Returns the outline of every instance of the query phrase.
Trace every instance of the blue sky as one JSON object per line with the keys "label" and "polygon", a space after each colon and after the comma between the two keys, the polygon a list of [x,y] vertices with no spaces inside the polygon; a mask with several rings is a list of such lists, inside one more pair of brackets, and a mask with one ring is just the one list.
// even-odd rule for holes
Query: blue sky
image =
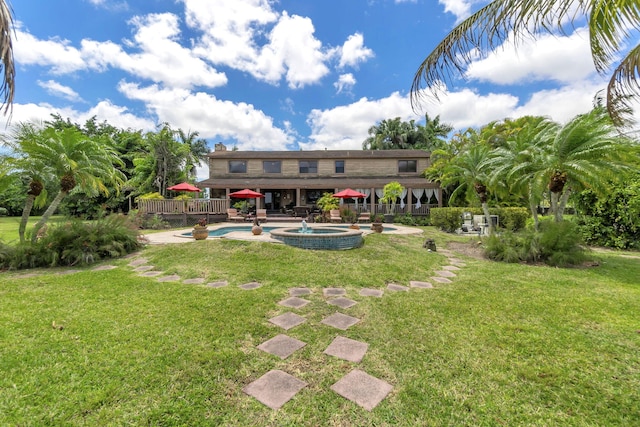
{"label": "blue sky", "polygon": [[136,0],[16,0],[12,2],[16,23],[15,60],[17,67],[17,90],[12,122],[49,118],[53,111],[80,123],[93,116],[119,127],[149,130],[166,121],[174,127],[198,132],[211,144],[220,141],[243,150],[360,149],[369,127],[386,118],[421,119],[427,113],[459,129],[481,126],[491,121],[528,114],[545,115],[562,122],[590,109],[595,93],[606,85],[594,71],[586,33],[581,27],[565,36],[542,35],[537,41],[520,45],[517,55],[509,46],[472,63],[467,78],[451,82],[441,102],[424,102],[422,112],[412,112],[408,92],[418,65],[455,24],[487,1],[463,0]]}

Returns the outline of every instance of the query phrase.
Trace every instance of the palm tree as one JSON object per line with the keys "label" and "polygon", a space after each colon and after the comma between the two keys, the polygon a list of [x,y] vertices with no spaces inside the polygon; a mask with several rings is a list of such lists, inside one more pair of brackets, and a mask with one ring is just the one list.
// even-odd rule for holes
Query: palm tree
{"label": "palm tree", "polygon": [[197,131],[189,131],[185,133],[182,129],[178,129],[177,134],[180,142],[186,146],[187,150],[185,158],[185,174],[186,180],[195,179],[197,174],[196,167],[201,164],[209,150],[208,151],[206,140],[198,138],[199,134]]}
{"label": "palm tree", "polygon": [[410,128],[410,125],[402,121],[400,117],[397,117],[393,119],[383,119],[380,123],[369,128],[368,132],[369,136],[363,143],[363,150],[378,150],[401,149],[406,148],[407,135]]}
{"label": "palm tree", "polygon": [[52,179],[53,175],[49,166],[49,161],[38,156],[39,146],[43,142],[41,136],[42,130],[36,123],[20,123],[13,130],[10,138],[5,140],[5,144],[12,152],[7,161],[13,172],[27,177],[30,181],[19,227],[19,237],[21,242],[24,242],[26,227],[31,211],[34,206],[41,207],[46,203],[47,194],[44,183]]}
{"label": "palm tree", "polygon": [[5,0],[0,0],[0,69],[3,69],[3,82],[0,86],[0,95],[2,98],[2,105],[4,109],[3,113],[6,115],[12,107],[15,91],[15,68],[13,58],[13,48],[11,34],[13,30],[13,18],[10,8]]}
{"label": "palm tree", "polygon": [[591,112],[577,116],[563,126],[552,122],[546,124],[536,137],[536,143],[543,149],[543,156],[540,168],[536,173],[536,179],[544,179],[551,194],[551,210],[557,223],[562,220],[567,201],[574,191],[590,188],[601,194],[607,191],[609,182],[614,180],[630,169],[634,146],[633,142],[619,134],[605,107],[596,106]]}
{"label": "palm tree", "polygon": [[414,109],[423,95],[422,88],[427,87],[436,97],[447,87],[441,83],[450,81],[454,73],[464,74],[467,67],[477,56],[471,53],[479,52],[485,54],[497,48],[512,35],[517,41],[541,31],[551,32],[556,29],[563,31],[566,23],[573,25],[585,16],[588,23],[592,57],[597,71],[604,75],[615,65],[606,92],[606,105],[608,113],[617,126],[629,123],[631,114],[630,104],[633,96],[640,94],[639,76],[640,72],[640,45],[636,36],[640,26],[640,9],[636,1],[566,0],[494,0],[470,16],[451,31],[435,48],[420,65],[414,77],[411,90],[411,99]]}
{"label": "palm tree", "polygon": [[77,186],[82,190],[91,194],[98,192],[108,194],[107,184],[113,184],[117,190],[124,182],[124,174],[115,167],[123,164],[112,147],[96,141],[85,136],[77,128],[73,127],[60,130],[48,128],[43,131],[42,141],[30,155],[35,158],[46,160],[50,168],[60,180],[60,190],[48,208],[34,227],[33,233],[31,238],[33,243],[37,238],[38,232],[53,214],[62,200]]}
{"label": "palm tree", "polygon": [[427,113],[425,116],[425,125],[418,124],[415,132],[417,141],[412,146],[417,149],[422,149],[430,151],[440,148],[446,143],[446,139],[451,131],[453,130],[453,126],[445,123],[441,123],[439,114],[432,120]]}
{"label": "palm tree", "polygon": [[467,198],[476,197],[480,201],[484,214],[489,226],[489,234],[493,233],[493,225],[491,221],[488,206],[488,186],[490,182],[490,168],[493,155],[491,149],[487,144],[481,143],[475,143],[456,155],[447,159],[446,163],[440,165],[438,170],[433,169],[433,166],[426,171],[426,175],[433,180],[439,182],[442,187],[452,185],[456,186],[449,198],[454,200],[460,192],[464,192]]}

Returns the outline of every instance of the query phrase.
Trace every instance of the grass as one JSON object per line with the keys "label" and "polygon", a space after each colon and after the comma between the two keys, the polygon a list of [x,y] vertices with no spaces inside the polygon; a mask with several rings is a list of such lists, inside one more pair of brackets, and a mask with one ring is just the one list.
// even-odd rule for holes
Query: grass
{"label": "grass", "polygon": [[[386,291],[383,298],[359,297],[361,287],[384,288],[388,281],[407,285],[409,280],[428,280],[433,271],[448,263],[444,255],[423,250],[424,238],[433,237],[440,248],[456,238],[425,227],[426,236],[369,235],[362,248],[338,252],[308,251],[267,243],[215,240],[149,247],[141,253],[155,268],[187,278],[202,277],[209,281],[228,280],[229,286],[217,289],[178,283],[162,283],[135,275],[124,259],[115,262],[119,269],[62,275],[55,271],[39,271],[40,275],[25,278],[23,273],[0,273],[0,425],[157,425],[384,426],[399,425],[618,426],[640,425],[640,328],[637,315],[640,310],[640,261],[612,252],[593,253],[600,266],[586,269],[563,269],[496,263],[468,258],[454,283],[406,293]],[[329,387],[355,367],[393,384],[393,391],[370,413],[332,392]],[[277,412],[242,393],[242,388],[272,369],[282,369],[309,384]],[[308,344],[285,361],[256,349],[257,345],[284,331],[270,324],[267,319],[292,310],[306,317],[307,322],[285,333]],[[363,320],[345,332],[320,325],[320,320],[337,310],[322,298],[323,287],[343,287],[358,304],[344,312]],[[338,335],[369,343],[369,349],[360,365],[323,355],[324,348]],[[279,306],[291,287],[311,287],[311,303],[298,311]],[[264,285],[255,291],[243,291],[237,286],[255,280]]]}
{"label": "grass", "polygon": [[[18,231],[21,218],[19,217],[0,217],[0,241],[11,244],[19,241],[19,235]],[[28,234],[32,229],[36,222],[40,220],[41,216],[30,216],[27,224],[26,231]],[[54,223],[65,220],[63,216],[56,215],[51,218],[49,222]]]}

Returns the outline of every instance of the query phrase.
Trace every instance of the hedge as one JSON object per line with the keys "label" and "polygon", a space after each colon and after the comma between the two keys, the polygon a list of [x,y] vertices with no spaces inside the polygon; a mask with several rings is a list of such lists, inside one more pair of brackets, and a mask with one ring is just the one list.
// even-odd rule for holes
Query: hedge
{"label": "hedge", "polygon": [[[484,215],[482,208],[475,207],[471,208],[467,207],[447,207],[445,208],[431,208],[430,212],[431,224],[447,232],[454,232],[462,226],[463,222],[462,216],[464,212],[469,212],[473,215]],[[498,215],[499,219],[499,227],[505,229],[512,231],[516,231],[524,229],[527,220],[530,216],[530,212],[527,208],[517,207],[510,207],[506,208],[489,208],[490,215]]]}

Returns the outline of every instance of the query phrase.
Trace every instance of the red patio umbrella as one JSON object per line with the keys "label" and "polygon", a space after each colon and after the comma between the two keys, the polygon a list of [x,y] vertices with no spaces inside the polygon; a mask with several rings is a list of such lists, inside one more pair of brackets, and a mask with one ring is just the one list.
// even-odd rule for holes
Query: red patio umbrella
{"label": "red patio umbrella", "polygon": [[264,197],[264,195],[258,192],[248,189],[245,189],[231,193],[229,193],[229,197],[236,198],[259,198]]}
{"label": "red patio umbrella", "polygon": [[166,190],[177,191],[198,192],[202,191],[201,190],[200,188],[193,186],[193,185],[186,182],[183,182],[179,184],[166,188],[168,189]]}
{"label": "red patio umbrella", "polygon": [[358,208],[358,198],[365,198],[368,196],[364,194],[349,188],[346,189],[341,191],[337,193],[333,194],[333,197],[345,199],[347,198],[351,198],[355,199],[356,205],[356,212]]}
{"label": "red patio umbrella", "polygon": [[364,198],[368,196],[364,194],[349,188],[346,189],[334,194],[333,197],[340,198]]}

